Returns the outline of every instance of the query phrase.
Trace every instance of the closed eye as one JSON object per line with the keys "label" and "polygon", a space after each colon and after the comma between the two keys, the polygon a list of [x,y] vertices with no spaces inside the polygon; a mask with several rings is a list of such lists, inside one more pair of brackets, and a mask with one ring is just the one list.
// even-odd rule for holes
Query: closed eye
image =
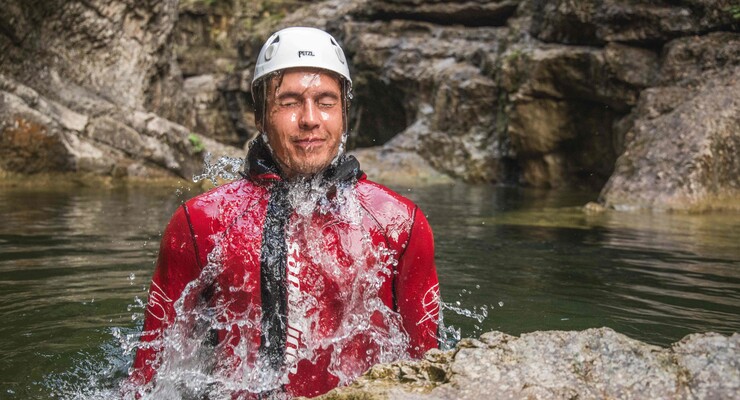
{"label": "closed eye", "polygon": [[338,103],[338,99],[335,95],[331,94],[329,95],[325,95],[320,97],[317,102],[321,107],[325,108],[329,108],[334,106]]}
{"label": "closed eye", "polygon": [[291,107],[299,105],[300,103],[297,99],[293,98],[282,98],[284,99],[279,99],[279,100],[278,104],[282,107]]}

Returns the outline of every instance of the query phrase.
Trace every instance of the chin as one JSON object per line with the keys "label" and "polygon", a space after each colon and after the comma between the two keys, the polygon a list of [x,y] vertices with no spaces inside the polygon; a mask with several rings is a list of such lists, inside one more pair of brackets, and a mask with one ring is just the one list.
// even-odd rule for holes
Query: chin
{"label": "chin", "polygon": [[328,167],[330,163],[328,162],[323,164],[315,163],[302,163],[295,165],[290,169],[294,172],[292,175],[305,177],[309,176],[314,175],[321,172]]}

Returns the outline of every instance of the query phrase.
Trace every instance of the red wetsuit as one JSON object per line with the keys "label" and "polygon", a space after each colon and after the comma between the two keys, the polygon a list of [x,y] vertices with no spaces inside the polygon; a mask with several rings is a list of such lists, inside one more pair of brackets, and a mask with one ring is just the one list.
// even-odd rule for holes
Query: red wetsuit
{"label": "red wetsuit", "polygon": [[[367,180],[353,157],[345,157],[339,168],[332,168],[333,180],[354,191],[360,211],[353,224],[329,212],[316,212],[302,219],[280,199],[285,195],[277,189],[282,183],[267,153],[258,145],[250,150],[248,176],[191,199],[177,209],[164,233],[149,295],[142,338],[143,343],[158,339],[177,317],[175,304],[182,295],[180,310],[192,309],[200,302],[220,306],[216,319],[222,324],[211,332],[220,349],[221,366],[253,365],[262,353],[272,357],[271,365],[294,362],[306,337],[332,344],[315,350],[311,359],[298,359],[289,370],[287,382],[280,389],[293,396],[314,396],[325,393],[344,381],[337,376],[356,376],[378,361],[378,338],[393,334],[393,315],[399,330],[408,334],[407,356],[419,359],[428,349],[436,348],[439,301],[438,281],[435,267],[432,232],[424,215],[411,201],[380,185]],[[156,379],[158,349],[144,346],[137,351],[131,381],[138,386]],[[291,318],[291,297],[299,293],[308,293],[317,302]],[[342,327],[353,315],[371,314],[367,321],[352,322],[364,328],[347,333]],[[352,278],[365,268],[374,268],[375,284]],[[363,243],[376,251],[369,255],[355,248]],[[388,313],[365,309],[374,301]],[[288,215],[281,220],[271,215],[277,213],[281,205]],[[308,249],[306,241],[321,242],[321,249]],[[237,348],[249,348],[245,356],[234,358]],[[334,270],[321,265],[320,257],[326,257]],[[188,284],[195,281],[202,283],[189,286],[186,295],[182,296]],[[203,277],[204,268],[210,270],[208,279]],[[271,317],[273,324],[264,325]]]}

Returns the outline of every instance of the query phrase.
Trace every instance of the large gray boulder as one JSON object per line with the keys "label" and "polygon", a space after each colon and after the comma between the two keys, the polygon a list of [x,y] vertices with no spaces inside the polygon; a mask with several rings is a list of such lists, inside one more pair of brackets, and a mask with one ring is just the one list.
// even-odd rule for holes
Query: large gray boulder
{"label": "large gray boulder", "polygon": [[515,337],[499,332],[489,332],[476,339],[464,339],[452,350],[445,352],[432,350],[419,362],[402,361],[374,367],[350,386],[336,389],[319,398],[324,400],[439,399],[459,400],[498,399],[602,399],[607,398],[630,399],[733,399],[740,390],[740,333],[729,337],[713,333],[690,335],[666,348],[646,344],[605,328],[580,331],[553,331],[535,332]]}
{"label": "large gray boulder", "polygon": [[38,92],[0,74],[0,171],[25,174],[46,173],[86,173],[102,176],[148,178],[167,178],[184,177],[190,179],[203,169],[203,157],[208,152],[226,156],[237,157],[241,155],[241,150],[223,145],[211,139],[194,134],[186,128],[152,113],[141,111],[122,112],[116,105],[109,103],[110,111],[96,115],[77,112],[58,102],[43,96]]}
{"label": "large gray boulder", "polygon": [[638,105],[632,112],[626,134],[626,147],[616,164],[615,171],[601,193],[601,201],[609,207],[625,210],[677,210],[704,211],[714,209],[740,209],[740,99],[740,33],[715,33],[708,35],[674,40],[667,46],[660,75],[660,84],[642,91]]}

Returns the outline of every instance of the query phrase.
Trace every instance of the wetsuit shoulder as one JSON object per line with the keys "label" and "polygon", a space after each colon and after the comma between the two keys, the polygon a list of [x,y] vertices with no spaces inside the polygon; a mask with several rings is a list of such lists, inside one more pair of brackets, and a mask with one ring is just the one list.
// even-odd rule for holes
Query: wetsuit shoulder
{"label": "wetsuit shoulder", "polygon": [[390,244],[403,245],[407,240],[412,228],[418,207],[410,200],[382,185],[368,180],[363,179],[358,182],[357,187],[358,197],[362,206],[377,224],[379,229],[383,232]]}
{"label": "wetsuit shoulder", "polygon": [[247,210],[255,205],[267,195],[267,189],[246,179],[240,179],[212,189],[189,200],[183,205],[192,223],[197,226],[207,222],[210,231],[214,231],[233,220]]}
{"label": "wetsuit shoulder", "polygon": [[364,207],[366,204],[372,210],[376,210],[395,211],[396,215],[400,214],[404,214],[411,217],[414,211],[418,207],[412,201],[381,184],[365,179],[358,181],[357,189]]}

